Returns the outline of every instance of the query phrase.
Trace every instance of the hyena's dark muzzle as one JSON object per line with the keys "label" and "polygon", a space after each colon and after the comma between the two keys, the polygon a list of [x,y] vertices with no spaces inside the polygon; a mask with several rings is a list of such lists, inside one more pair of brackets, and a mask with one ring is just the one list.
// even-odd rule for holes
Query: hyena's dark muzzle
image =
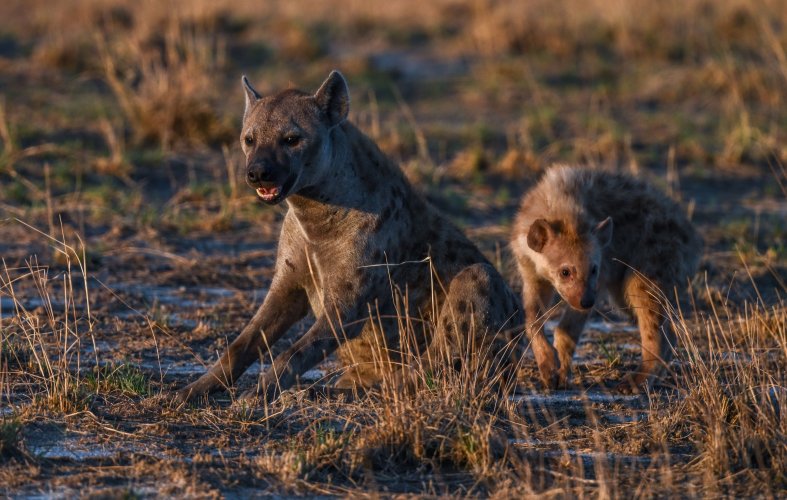
{"label": "hyena's dark muzzle", "polygon": [[277,179],[276,170],[272,168],[268,162],[255,162],[247,166],[247,183],[252,187],[257,187],[265,183],[274,183]]}
{"label": "hyena's dark muzzle", "polygon": [[259,197],[265,202],[271,204],[276,204],[285,198],[294,184],[292,177],[287,169],[276,165],[273,162],[257,160],[247,165],[246,181],[249,186],[255,189]]}

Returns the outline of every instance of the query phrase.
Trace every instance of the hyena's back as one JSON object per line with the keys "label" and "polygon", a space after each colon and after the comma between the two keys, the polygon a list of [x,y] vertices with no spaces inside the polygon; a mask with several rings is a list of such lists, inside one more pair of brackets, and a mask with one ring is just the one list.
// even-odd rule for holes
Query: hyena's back
{"label": "hyena's back", "polygon": [[[614,222],[613,238],[607,254],[617,265],[609,271],[621,273],[629,269],[636,270],[666,289],[676,286],[685,286],[686,280],[694,274],[698,266],[703,244],[701,239],[679,205],[667,196],[645,182],[627,175],[593,169],[569,167],[558,167],[550,170],[532,193],[531,199],[538,208],[549,213],[561,200],[570,199],[583,208],[593,220],[601,220],[610,215]],[[613,281],[620,276],[611,276]]]}

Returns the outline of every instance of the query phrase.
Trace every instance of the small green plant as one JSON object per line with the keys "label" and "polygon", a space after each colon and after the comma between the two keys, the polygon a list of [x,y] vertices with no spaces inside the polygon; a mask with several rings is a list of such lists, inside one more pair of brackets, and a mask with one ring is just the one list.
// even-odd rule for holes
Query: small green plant
{"label": "small green plant", "polygon": [[617,348],[613,345],[608,346],[606,341],[602,338],[599,342],[600,349],[601,349],[606,359],[609,368],[613,368],[619,365],[621,361],[621,355]]}
{"label": "small green plant", "polygon": [[0,463],[13,458],[17,458],[24,455],[22,447],[22,436],[21,438],[22,425],[20,421],[14,418],[10,419],[3,418],[0,422]]}
{"label": "small green plant", "polygon": [[139,396],[146,396],[151,395],[150,382],[147,376],[139,370],[138,366],[128,363],[122,363],[117,365],[106,365],[102,367],[96,367],[93,373],[86,376],[86,382],[89,388],[96,393],[118,391],[124,394]]}
{"label": "small green plant", "polygon": [[0,340],[0,366],[5,364],[12,369],[24,369],[30,366],[32,353],[29,346],[22,342],[18,335],[10,334]]}

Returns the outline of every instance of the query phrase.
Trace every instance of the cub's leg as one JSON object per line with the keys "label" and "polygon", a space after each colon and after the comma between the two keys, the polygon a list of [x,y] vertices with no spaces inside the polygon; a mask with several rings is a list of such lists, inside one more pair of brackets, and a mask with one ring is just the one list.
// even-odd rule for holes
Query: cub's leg
{"label": "cub's leg", "polygon": [[424,356],[429,364],[437,362],[458,368],[469,363],[472,370],[480,370],[501,381],[512,378],[521,359],[522,334],[510,334],[523,323],[523,317],[516,297],[496,270],[489,264],[480,263],[469,266],[458,273],[450,283],[445,300],[440,311],[433,341]]}
{"label": "cub's leg", "polygon": [[663,313],[663,308],[658,297],[658,291],[640,275],[630,272],[625,276],[623,289],[626,302],[636,316],[641,338],[642,359],[640,367],[637,371],[628,375],[624,381],[618,386],[618,390],[625,393],[635,393],[650,384],[658,375],[662,368],[667,365],[672,356],[672,348],[675,344],[675,336]]}
{"label": "cub's leg", "polygon": [[558,381],[559,386],[563,387],[567,386],[571,372],[572,359],[578,341],[586,323],[589,313],[575,310],[567,306],[555,330],[554,337],[554,343],[558,354],[560,366],[559,370]]}
{"label": "cub's leg", "polygon": [[527,327],[526,332],[538,366],[542,382],[547,389],[554,389],[558,387],[559,381],[559,370],[560,363],[557,351],[549,342],[544,333],[544,325],[548,316],[547,309],[554,295],[554,288],[548,281],[540,279],[530,263],[520,264],[520,269],[523,279],[523,297],[525,313],[525,319]]}

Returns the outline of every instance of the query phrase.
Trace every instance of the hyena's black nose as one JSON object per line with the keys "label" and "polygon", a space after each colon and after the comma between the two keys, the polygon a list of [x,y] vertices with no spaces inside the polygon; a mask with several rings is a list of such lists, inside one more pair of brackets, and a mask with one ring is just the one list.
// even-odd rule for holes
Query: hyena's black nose
{"label": "hyena's black nose", "polygon": [[580,306],[583,308],[588,309],[594,306],[595,301],[593,297],[582,297],[580,301]]}
{"label": "hyena's black nose", "polygon": [[247,172],[247,179],[250,184],[257,184],[261,182],[266,182],[271,180],[273,176],[272,174],[272,170],[260,164],[253,164],[248,167]]}

